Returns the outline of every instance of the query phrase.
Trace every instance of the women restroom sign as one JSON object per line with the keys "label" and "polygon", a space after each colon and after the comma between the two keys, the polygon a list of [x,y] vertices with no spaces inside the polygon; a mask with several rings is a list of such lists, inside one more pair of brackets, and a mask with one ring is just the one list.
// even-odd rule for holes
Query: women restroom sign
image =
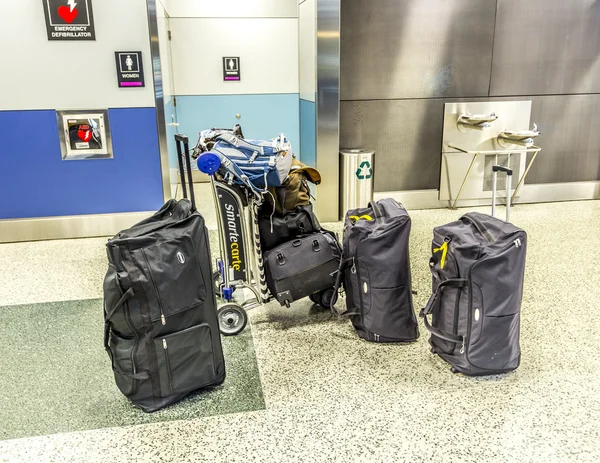
{"label": "women restroom sign", "polygon": [[48,40],[95,40],[95,32],[91,0],[43,0]]}
{"label": "women restroom sign", "polygon": [[116,65],[118,84],[119,88],[128,87],[144,87],[145,85],[142,60],[142,51],[131,51],[129,52],[115,52]]}
{"label": "women restroom sign", "polygon": [[240,64],[240,57],[223,57],[223,75],[224,81],[241,81]]}

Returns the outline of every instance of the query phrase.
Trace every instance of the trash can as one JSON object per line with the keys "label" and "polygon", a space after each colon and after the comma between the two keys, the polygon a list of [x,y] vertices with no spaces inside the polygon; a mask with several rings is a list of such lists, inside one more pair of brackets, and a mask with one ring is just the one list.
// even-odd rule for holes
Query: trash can
{"label": "trash can", "polygon": [[366,207],[373,198],[374,185],[373,181],[374,169],[374,151],[358,149],[340,150],[340,217],[343,218],[348,210],[358,208]]}

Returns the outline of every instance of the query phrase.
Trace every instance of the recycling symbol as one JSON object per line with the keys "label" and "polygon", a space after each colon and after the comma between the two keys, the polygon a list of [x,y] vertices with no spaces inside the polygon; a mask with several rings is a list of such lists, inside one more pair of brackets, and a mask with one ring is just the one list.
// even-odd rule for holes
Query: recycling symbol
{"label": "recycling symbol", "polygon": [[372,171],[371,164],[367,161],[363,161],[360,165],[356,172],[356,174],[357,178],[361,180],[366,179],[370,179],[372,176]]}

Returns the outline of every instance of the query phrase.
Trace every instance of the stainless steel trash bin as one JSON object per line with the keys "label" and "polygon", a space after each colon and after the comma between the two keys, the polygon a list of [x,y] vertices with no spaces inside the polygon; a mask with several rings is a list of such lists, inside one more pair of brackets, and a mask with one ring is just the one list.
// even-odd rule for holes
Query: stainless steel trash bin
{"label": "stainless steel trash bin", "polygon": [[373,200],[374,183],[374,151],[358,149],[340,150],[340,217],[344,218],[347,210],[357,208],[366,207],[369,202]]}

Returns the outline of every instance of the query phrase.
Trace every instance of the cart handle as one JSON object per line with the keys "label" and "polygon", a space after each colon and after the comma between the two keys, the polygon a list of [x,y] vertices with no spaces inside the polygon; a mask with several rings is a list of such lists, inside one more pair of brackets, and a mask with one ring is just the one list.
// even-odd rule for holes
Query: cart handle
{"label": "cart handle", "polygon": [[504,172],[509,176],[513,175],[513,170],[507,167],[498,165],[493,165],[492,168],[493,172],[497,172],[499,171]]}

